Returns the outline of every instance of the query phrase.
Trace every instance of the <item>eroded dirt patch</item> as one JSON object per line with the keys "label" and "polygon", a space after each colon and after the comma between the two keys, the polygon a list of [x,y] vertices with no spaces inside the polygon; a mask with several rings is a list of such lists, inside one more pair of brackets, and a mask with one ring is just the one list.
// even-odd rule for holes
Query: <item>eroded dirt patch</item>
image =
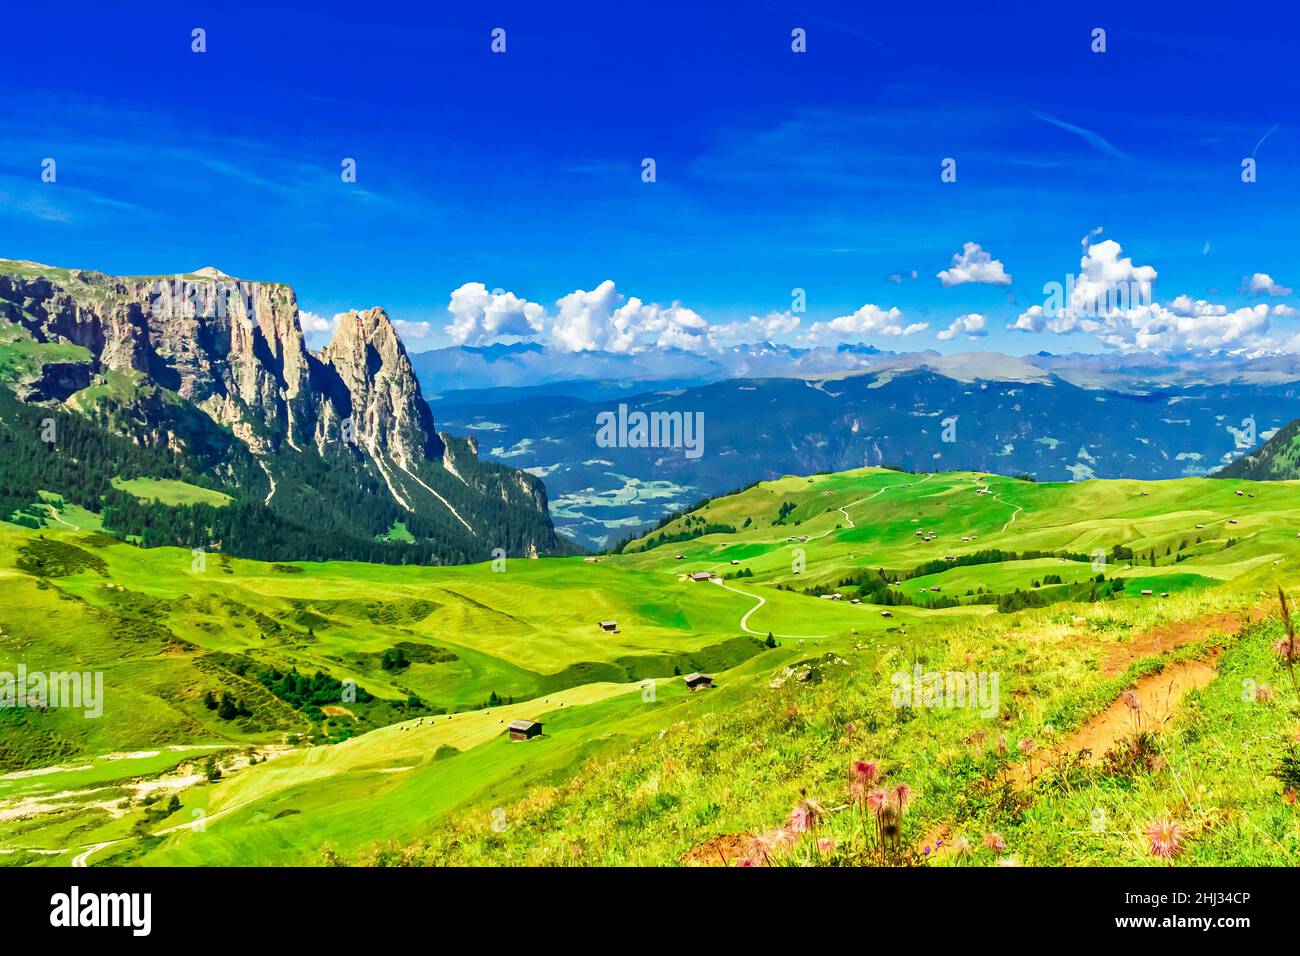
{"label": "eroded dirt patch", "polygon": [[[1018,789],[1029,784],[1051,764],[1067,757],[1084,755],[1083,762],[1090,766],[1097,766],[1116,745],[1140,732],[1158,734],[1171,722],[1187,692],[1208,686],[1218,676],[1213,657],[1208,660],[1194,660],[1168,665],[1159,673],[1144,678],[1058,744],[1043,749],[1009,772],[1009,781]],[[948,824],[939,824],[932,828],[917,846],[918,852],[929,846],[932,855],[947,851],[951,829]],[[1182,633],[1198,635],[1181,641],[1187,643],[1207,638],[1211,632],[1223,630],[1224,621],[1214,625],[1203,619],[1189,624],[1205,625]],[[1229,633],[1236,630],[1237,615],[1226,615],[1232,622]],[[940,838],[946,842],[942,847],[937,844]],[[1167,631],[1165,636],[1172,638],[1174,633]]]}
{"label": "eroded dirt patch", "polygon": [[680,860],[683,864],[689,866],[731,866],[747,855],[752,845],[753,837],[747,834],[723,834],[687,851]]}
{"label": "eroded dirt patch", "polygon": [[1218,676],[1213,661],[1192,660],[1167,666],[1159,673],[1144,678],[1059,744],[1036,755],[1013,771],[1012,778],[1018,785],[1042,772],[1052,760],[1087,753],[1085,764],[1095,765],[1120,741],[1139,732],[1158,733],[1172,720],[1183,697],[1190,691],[1207,686]]}
{"label": "eroded dirt patch", "polygon": [[1217,633],[1231,635],[1245,624],[1261,620],[1268,616],[1269,610],[1261,605],[1244,612],[1223,612],[1189,620],[1167,622],[1136,636],[1132,641],[1111,646],[1107,651],[1102,666],[1102,677],[1108,679],[1118,676],[1134,663],[1189,644],[1205,640]]}

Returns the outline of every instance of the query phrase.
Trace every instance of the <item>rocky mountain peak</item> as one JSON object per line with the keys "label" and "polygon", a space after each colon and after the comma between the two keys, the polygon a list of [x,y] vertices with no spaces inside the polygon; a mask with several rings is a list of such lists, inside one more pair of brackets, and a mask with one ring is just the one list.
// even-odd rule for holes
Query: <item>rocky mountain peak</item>
{"label": "rocky mountain peak", "polygon": [[321,353],[321,360],[333,368],[351,396],[353,421],[359,441],[371,449],[386,448],[396,462],[404,468],[423,458],[441,458],[443,450],[409,358],[393,324],[384,309],[376,308],[350,311],[340,316],[331,341]]}

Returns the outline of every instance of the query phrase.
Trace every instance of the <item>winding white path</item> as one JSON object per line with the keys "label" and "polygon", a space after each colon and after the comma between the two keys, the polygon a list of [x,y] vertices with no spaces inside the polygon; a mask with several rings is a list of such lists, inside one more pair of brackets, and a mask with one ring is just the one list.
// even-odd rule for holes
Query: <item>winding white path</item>
{"label": "winding white path", "polygon": [[48,503],[45,505],[49,510],[49,516],[54,520],[68,527],[76,529],[77,526],[65,520],[57,509],[55,505]]}
{"label": "winding white path", "polygon": [[95,844],[73,858],[70,865],[75,868],[84,868],[88,865],[87,861],[90,856],[99,851],[123,841],[119,840],[114,840],[101,843]]}
{"label": "winding white path", "polygon": [[995,495],[994,499],[1007,506],[1015,508],[1009,520],[1001,529],[1003,533],[1014,523],[1019,513],[1023,510],[1023,506],[1013,505],[1006,501]]}
{"label": "winding white path", "polygon": [[[231,806],[191,821],[171,826],[160,830],[152,831],[153,836],[167,835],[185,830],[198,830],[235,811],[254,802],[255,798]],[[121,843],[130,838],[121,839],[94,844],[72,859],[71,866],[79,868],[87,867],[89,857],[103,849]]]}
{"label": "winding white path", "polygon": [[[850,529],[856,527],[852,519],[848,514],[846,509],[853,507],[877,497],[885,492],[894,488],[909,488],[923,483],[933,476],[928,474],[919,481],[902,484],[895,484],[887,485],[871,495],[856,500],[836,509],[844,516]],[[829,534],[838,529],[833,528],[819,534],[809,537],[809,541],[816,540]]]}
{"label": "winding white path", "polygon": [[[751,615],[766,604],[766,598],[759,595],[737,589],[720,581],[711,582],[725,589],[743,596],[755,599],[757,603],[746,612],[741,618],[739,624],[740,629],[750,634],[765,637],[767,633],[752,629],[748,625],[748,621]],[[825,635],[799,635],[773,634],[773,636],[788,639],[817,639],[825,637]]]}

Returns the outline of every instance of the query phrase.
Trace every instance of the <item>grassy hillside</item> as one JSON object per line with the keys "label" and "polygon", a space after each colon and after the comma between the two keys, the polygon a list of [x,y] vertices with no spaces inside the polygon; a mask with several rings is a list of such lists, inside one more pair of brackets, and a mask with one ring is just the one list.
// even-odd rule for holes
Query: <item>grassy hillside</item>
{"label": "grassy hillside", "polygon": [[[1146,828],[1167,819],[1177,827],[1177,862],[1300,863],[1300,836],[1286,763],[1300,719],[1295,691],[1277,653],[1276,584],[1294,585],[1300,548],[1300,499],[1293,484],[1195,479],[1042,484],[973,473],[916,474],[868,469],[763,483],[678,517],[618,555],[434,568],[325,563],[266,564],[165,548],[142,550],[70,527],[0,530],[0,601],[25,610],[0,638],[0,668],[103,668],[108,705],[99,722],[62,712],[7,712],[0,781],[0,847],[7,862],[188,864],[381,863],[936,863],[1112,864],[1152,860]],[[895,706],[895,675],[922,670],[998,676],[997,708]],[[849,774],[854,759],[874,761],[884,783],[912,788],[898,836],[883,841]],[[817,840],[778,832],[799,800],[814,799]],[[517,717],[543,721],[543,737],[512,743],[504,724]],[[718,685],[692,694],[679,679],[693,670],[713,674]],[[347,680],[359,685],[358,703],[341,697]],[[234,713],[204,701],[230,696]],[[1137,711],[1116,702],[1131,690]]]}
{"label": "grassy hillside", "polygon": [[1218,473],[1218,477],[1241,478],[1259,481],[1293,480],[1300,479],[1300,420],[1295,420],[1281,429],[1259,448],[1229,464]]}
{"label": "grassy hillside", "polygon": [[229,504],[232,498],[226,494],[173,479],[138,478],[128,479],[117,478],[112,481],[113,487],[126,491],[142,501],[156,501],[166,505],[206,504],[215,507],[223,507]]}

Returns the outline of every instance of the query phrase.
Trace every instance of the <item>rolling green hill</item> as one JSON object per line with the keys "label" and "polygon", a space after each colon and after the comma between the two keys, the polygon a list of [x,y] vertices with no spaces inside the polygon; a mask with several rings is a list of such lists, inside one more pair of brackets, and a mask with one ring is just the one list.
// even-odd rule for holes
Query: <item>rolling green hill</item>
{"label": "rolling green hill", "polygon": [[[0,711],[0,859],[14,864],[281,864],[330,862],[476,864],[881,863],[880,847],[845,786],[853,759],[876,761],[889,784],[906,783],[914,794],[886,863],[987,864],[1009,856],[1024,864],[1143,863],[1146,826],[1169,817],[1183,829],[1181,862],[1300,863],[1296,810],[1284,797],[1300,712],[1284,666],[1272,649],[1281,625],[1264,616],[1277,585],[1293,586],[1300,559],[1300,497],[1295,484],[1203,479],[1037,483],[974,473],[915,474],[868,469],[762,483],[684,513],[616,555],[429,568],[335,562],[270,564],[170,548],[140,549],[88,531],[0,525],[0,601],[22,610],[0,635],[0,670],[99,668],[105,673],[105,715],[96,722],[65,711]],[[1000,698],[992,715],[971,707],[896,707],[891,685],[919,665],[925,671],[999,675]],[[751,838],[774,835],[802,795],[819,802],[824,845],[781,837],[760,853]],[[1117,732],[1109,711],[1130,688],[1143,709]],[[516,717],[543,721],[541,738],[510,742],[504,725]],[[711,673],[715,688],[690,693],[680,675]],[[971,842],[970,852],[938,853],[938,840]],[[1011,849],[983,848],[989,832]]]}

